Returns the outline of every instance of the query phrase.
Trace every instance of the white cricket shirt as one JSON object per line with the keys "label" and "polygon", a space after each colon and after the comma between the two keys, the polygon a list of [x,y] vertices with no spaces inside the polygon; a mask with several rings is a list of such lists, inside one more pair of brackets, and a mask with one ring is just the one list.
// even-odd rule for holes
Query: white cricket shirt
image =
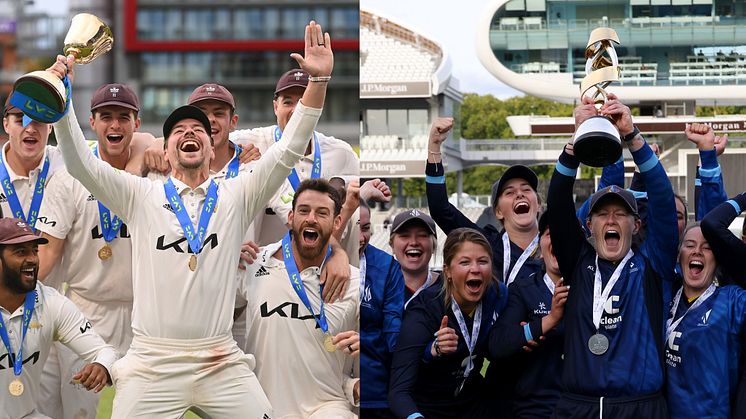
{"label": "white cricket shirt", "polygon": [[[247,299],[247,352],[254,355],[257,362],[255,372],[278,418],[305,418],[323,408],[334,407],[353,410],[345,394],[345,386],[354,361],[342,351],[328,352],[323,348],[324,335],[311,314],[297,295],[290,282],[284,262],[271,256],[282,246],[279,242],[267,246],[261,251],[258,260],[241,275],[239,282],[239,298]],[[351,279],[345,295],[338,302],[323,305],[330,331],[334,335],[344,331],[358,330],[359,271],[351,265]],[[299,272],[313,310],[318,315],[320,302],[319,267],[311,267]]]}
{"label": "white cricket shirt", "polygon": [[[72,107],[67,115],[54,125],[69,172],[110,209],[124,220],[130,231],[133,249],[132,262],[134,300],[132,325],[134,335],[175,339],[196,339],[227,335],[231,330],[240,248],[244,234],[255,215],[262,210],[304,151],[321,111],[299,105],[281,141],[267,151],[251,173],[245,172],[220,184],[215,212],[207,229],[196,271],[192,272],[188,266],[191,253],[183,231],[167,199],[162,182],[149,180],[118,171],[95,157],[87,146]],[[173,178],[176,189],[193,224],[197,224],[210,179],[193,189]]]}
{"label": "white cricket shirt", "polygon": [[[54,340],[64,344],[86,361],[99,363],[109,371],[117,356],[115,350],[93,331],[89,322],[71,301],[52,288],[45,286],[38,282],[36,287],[37,297],[34,310],[24,342],[22,352],[23,366],[20,378],[25,390],[21,396],[12,396],[8,389],[10,383],[16,378],[7,348],[0,340],[0,413],[0,419],[17,419],[29,414],[37,407],[42,370]],[[4,323],[9,330],[9,336],[12,348],[16,353],[20,344],[23,313],[24,309],[22,305],[11,314],[0,306],[0,313]],[[73,377],[62,377],[69,380]]]}

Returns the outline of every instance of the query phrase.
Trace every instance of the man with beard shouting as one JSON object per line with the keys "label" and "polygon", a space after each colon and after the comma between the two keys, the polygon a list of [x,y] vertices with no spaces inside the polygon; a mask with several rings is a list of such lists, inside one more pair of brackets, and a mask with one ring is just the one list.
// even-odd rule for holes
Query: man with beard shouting
{"label": "man with beard shouting", "polygon": [[115,350],[93,331],[91,325],[73,303],[52,288],[38,283],[37,276],[39,267],[38,246],[47,243],[47,239],[35,235],[23,220],[3,217],[0,221],[0,264],[2,268],[2,278],[0,282],[0,339],[3,344],[0,349],[0,418],[47,418],[37,410],[42,370],[53,342],[58,340],[88,362],[73,378],[88,390],[100,391],[111,382],[109,371],[117,356]]}

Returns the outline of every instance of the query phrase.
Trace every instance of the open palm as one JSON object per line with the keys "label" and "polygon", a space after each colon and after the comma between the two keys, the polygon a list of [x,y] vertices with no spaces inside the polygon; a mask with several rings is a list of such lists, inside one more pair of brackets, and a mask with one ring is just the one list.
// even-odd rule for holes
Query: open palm
{"label": "open palm", "polygon": [[321,26],[312,20],[305,28],[305,47],[303,56],[296,53],[291,54],[291,57],[297,61],[300,67],[308,73],[311,77],[330,76],[332,72],[334,60],[329,33],[323,33]]}

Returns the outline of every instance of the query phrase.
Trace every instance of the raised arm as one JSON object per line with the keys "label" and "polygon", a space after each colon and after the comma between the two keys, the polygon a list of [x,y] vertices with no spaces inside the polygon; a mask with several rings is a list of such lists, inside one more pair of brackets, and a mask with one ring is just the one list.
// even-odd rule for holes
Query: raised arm
{"label": "raised arm", "polygon": [[[663,279],[670,278],[673,273],[677,258],[678,238],[678,228],[673,190],[669,179],[663,167],[653,151],[639,132],[633,138],[624,142],[631,152],[634,160],[645,183],[648,195],[648,220],[655,220],[647,224],[646,238],[641,248],[642,253],[650,260],[655,270]],[[609,95],[609,99],[604,106],[602,112],[613,119],[623,138],[632,134],[635,129],[629,108],[618,100],[615,95]]]}
{"label": "raised arm", "polygon": [[695,182],[695,187],[698,191],[696,195],[695,218],[699,221],[710,211],[728,199],[724,188],[721,170],[717,158],[724,150],[727,140],[727,134],[722,137],[716,136],[710,125],[694,123],[687,126],[685,132],[687,139],[696,145],[699,151],[701,165],[698,170],[698,176]]}
{"label": "raised arm", "polygon": [[730,224],[746,207],[746,192],[738,195],[718,206],[706,215],[703,219],[701,225],[703,235],[707,240],[721,268],[728,277],[743,287],[746,283],[746,264],[742,261],[746,260],[746,244],[737,238],[729,229]]}
{"label": "raised arm", "polygon": [[328,82],[331,74],[334,62],[329,34],[323,34],[320,26],[312,21],[305,28],[305,56],[295,53],[291,55],[310,76],[310,81],[300,101],[297,105],[279,141],[272,145],[255,166],[253,172],[249,174],[245,172],[235,179],[243,179],[243,197],[247,213],[246,223],[243,227],[244,231],[253,219],[266,205],[284,181],[295,164],[302,158],[317,122],[323,106]]}
{"label": "raised arm", "polygon": [[[67,170],[75,178],[100,201],[126,222],[129,221],[135,207],[141,200],[135,198],[144,196],[151,182],[113,168],[107,163],[95,157],[88,146],[83,133],[78,123],[72,102],[70,103],[68,113],[60,120],[54,124],[54,128],[59,148],[62,153]],[[47,70],[61,79],[67,76],[72,77],[73,57],[58,56],[55,64]]]}
{"label": "raised arm", "polygon": [[444,168],[442,161],[441,145],[447,138],[449,133],[453,126],[453,118],[447,117],[439,117],[433,123],[430,131],[428,147],[428,158],[426,168],[426,191],[430,215],[440,228],[447,234],[457,228],[466,227],[474,229],[484,233],[484,231],[460,212],[457,208],[449,203],[448,198]]}

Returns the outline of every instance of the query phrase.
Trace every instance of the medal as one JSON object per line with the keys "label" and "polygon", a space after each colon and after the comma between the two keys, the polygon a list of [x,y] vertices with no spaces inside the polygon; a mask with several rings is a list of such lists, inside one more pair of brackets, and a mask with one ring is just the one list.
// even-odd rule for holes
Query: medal
{"label": "medal", "polygon": [[331,353],[336,351],[336,346],[333,342],[331,333],[326,332],[324,342],[324,347],[326,351]]}
{"label": "medal", "polygon": [[589,350],[595,355],[602,355],[607,352],[609,346],[609,342],[608,338],[604,335],[598,332],[589,338],[588,344]]}
{"label": "medal", "polygon": [[110,259],[113,255],[112,250],[108,243],[99,249],[98,254],[99,259],[103,261]]}
{"label": "medal", "polygon": [[8,388],[9,392],[12,396],[20,396],[22,395],[24,390],[24,386],[20,379],[16,378],[10,383]]}
{"label": "medal", "polygon": [[197,267],[197,258],[195,254],[192,254],[189,261],[188,265],[189,269],[193,272],[196,271]]}
{"label": "medal", "polygon": [[458,397],[458,396],[463,389],[464,386],[466,381],[466,377],[465,376],[457,387],[454,393],[454,397]]}

